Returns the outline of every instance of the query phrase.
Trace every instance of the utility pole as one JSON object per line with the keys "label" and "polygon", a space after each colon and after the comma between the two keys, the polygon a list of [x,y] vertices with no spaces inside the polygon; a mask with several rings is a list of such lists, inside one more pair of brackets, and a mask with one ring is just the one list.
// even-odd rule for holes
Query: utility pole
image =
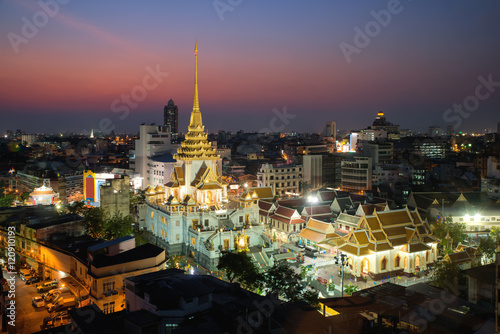
{"label": "utility pole", "polygon": [[347,264],[347,257],[345,254],[341,253],[340,256],[335,256],[335,264],[341,267],[341,295],[343,298],[344,275],[344,268]]}

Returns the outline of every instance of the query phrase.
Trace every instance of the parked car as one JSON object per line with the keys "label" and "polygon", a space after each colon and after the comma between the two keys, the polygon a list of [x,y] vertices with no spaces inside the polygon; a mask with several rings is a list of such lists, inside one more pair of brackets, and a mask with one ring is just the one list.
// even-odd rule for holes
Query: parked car
{"label": "parked car", "polygon": [[46,282],[37,286],[37,292],[40,293],[47,292],[54,289],[58,287],[58,282],[56,281],[49,281],[51,282]]}
{"label": "parked car", "polygon": [[32,277],[28,279],[27,279],[25,283],[28,285],[37,283],[42,281],[42,277],[40,276],[36,276]]}
{"label": "parked car", "polygon": [[20,269],[19,274],[20,278],[25,282],[34,276],[32,270],[28,269]]}
{"label": "parked car", "polygon": [[64,311],[62,312],[61,312],[52,317],[53,322],[54,326],[58,326],[66,324],[69,322],[70,322],[71,318],[70,313],[69,315],[68,311]]}
{"label": "parked car", "polygon": [[74,296],[68,295],[61,295],[61,299],[60,297],[55,303],[47,305],[48,312],[51,312],[65,310],[72,308],[76,306],[76,301]]}
{"label": "parked car", "polygon": [[32,305],[36,308],[43,307],[45,306],[45,302],[42,297],[38,296],[34,296],[36,297],[32,297]]}

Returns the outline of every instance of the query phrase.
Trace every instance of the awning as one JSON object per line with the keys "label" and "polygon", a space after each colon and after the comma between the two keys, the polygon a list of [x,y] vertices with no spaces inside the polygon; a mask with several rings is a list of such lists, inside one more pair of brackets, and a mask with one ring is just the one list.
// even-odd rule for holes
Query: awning
{"label": "awning", "polygon": [[60,279],[61,285],[64,284],[64,286],[68,288],[75,296],[75,297],[80,299],[80,300],[84,299],[88,296],[88,292],[84,286],[82,285],[72,277],[68,276]]}

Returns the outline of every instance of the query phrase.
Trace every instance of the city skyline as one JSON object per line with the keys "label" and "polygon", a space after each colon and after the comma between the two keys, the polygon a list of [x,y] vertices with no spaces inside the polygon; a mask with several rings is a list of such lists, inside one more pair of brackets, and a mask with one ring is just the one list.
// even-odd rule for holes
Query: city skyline
{"label": "city skyline", "polygon": [[[5,69],[0,77],[0,131],[21,129],[27,132],[88,132],[92,129],[113,129],[118,133],[136,133],[140,123],[163,124],[163,108],[171,98],[179,107],[179,131],[185,132],[192,106],[194,69],[191,61],[193,44],[197,39],[200,49],[199,69],[200,105],[207,131],[258,131],[271,128],[285,132],[321,132],[327,121],[336,121],[338,129],[360,129],[370,125],[379,109],[384,111],[389,122],[423,132],[431,125],[454,125],[457,131],[479,131],[485,128],[496,128],[500,97],[499,49],[495,34],[499,29],[500,3],[493,1],[472,4],[462,1],[448,5],[425,1],[413,2],[382,1],[351,4],[324,3],[316,6],[296,2],[261,5],[247,2],[197,2],[195,7],[175,2],[152,1],[147,7],[114,2],[100,3],[82,3],[52,0],[33,3],[22,1],[3,1],[0,27],[3,33],[1,59]],[[274,117],[286,113],[283,123],[271,122]],[[454,109],[455,104],[469,104],[467,109]]]}

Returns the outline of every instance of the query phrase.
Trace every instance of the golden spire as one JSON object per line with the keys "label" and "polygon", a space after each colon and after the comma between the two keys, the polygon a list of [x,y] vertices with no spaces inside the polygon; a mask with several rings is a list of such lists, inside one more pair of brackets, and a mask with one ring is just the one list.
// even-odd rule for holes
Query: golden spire
{"label": "golden spire", "polygon": [[195,85],[194,98],[193,109],[191,114],[191,118],[189,128],[189,130],[194,130],[203,131],[204,129],[203,127],[201,114],[199,106],[198,88],[197,75],[197,55],[198,51],[197,46],[197,42],[195,42],[195,47],[194,51],[195,55]]}
{"label": "golden spire", "polygon": [[194,51],[195,55],[195,87],[193,108],[187,133],[184,140],[174,156],[175,160],[216,160],[220,158],[216,153],[210,142],[207,139],[207,135],[204,131],[204,126],[203,126],[201,113],[199,107],[198,91],[197,72],[197,55],[198,51],[197,46],[197,42],[195,42],[195,47]]}
{"label": "golden spire", "polygon": [[195,47],[194,51],[195,55],[195,91],[194,98],[193,111],[199,111],[199,104],[198,91],[197,72],[197,55],[198,51],[197,46],[197,41],[195,41]]}

